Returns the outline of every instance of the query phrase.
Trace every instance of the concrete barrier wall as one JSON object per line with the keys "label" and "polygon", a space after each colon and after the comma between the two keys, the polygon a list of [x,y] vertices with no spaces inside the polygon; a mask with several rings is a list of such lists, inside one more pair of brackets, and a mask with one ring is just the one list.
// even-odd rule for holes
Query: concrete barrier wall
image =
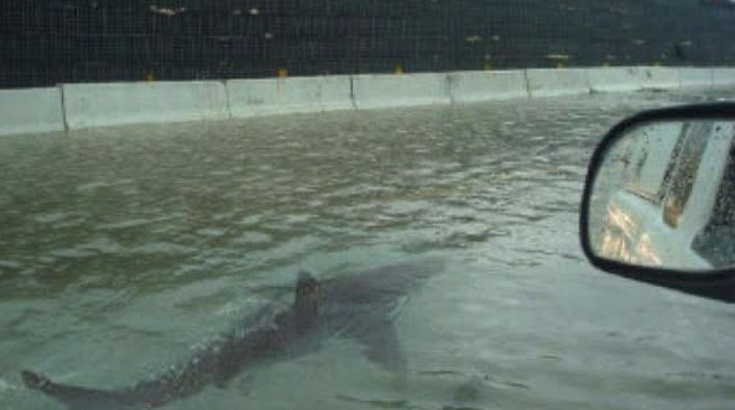
{"label": "concrete barrier wall", "polygon": [[735,85],[735,68],[712,68],[713,76],[713,87],[724,86],[730,86]]}
{"label": "concrete barrier wall", "polygon": [[129,124],[177,122],[185,121],[225,119],[229,117],[226,93],[224,82],[202,81],[200,82],[152,82],[97,84],[66,84],[62,87],[67,126],[72,129],[80,128]]}
{"label": "concrete barrier wall", "polygon": [[352,77],[353,95],[355,107],[359,109],[365,109],[404,106],[450,104],[449,81],[446,74],[438,73],[426,73],[424,74],[380,75],[357,75]]}
{"label": "concrete barrier wall", "polygon": [[705,68],[680,68],[678,70],[682,88],[694,87],[699,88],[705,88],[710,89],[713,85],[713,73],[711,69]]}
{"label": "concrete barrier wall", "polygon": [[557,96],[590,93],[591,88],[588,69],[532,69],[526,70],[529,94],[532,98]]}
{"label": "concrete barrier wall", "polygon": [[644,90],[669,90],[681,88],[681,83],[678,70],[676,68],[666,67],[637,67],[636,69]]}
{"label": "concrete barrier wall", "polygon": [[628,92],[641,90],[643,86],[639,73],[636,67],[604,67],[602,68],[593,68],[587,69],[590,82],[590,88],[592,92]]}
{"label": "concrete barrier wall", "polygon": [[544,69],[390,75],[363,75],[217,81],[123,83],[103,84],[67,84],[55,88],[0,91],[0,135],[43,132],[102,126],[220,119],[290,113],[440,104],[465,103],[516,98],[534,98],[602,92],[624,92],[651,89],[677,89],[683,87],[735,87],[735,68],[618,67],[614,68]]}
{"label": "concrete barrier wall", "polygon": [[354,108],[351,93],[351,78],[347,76],[324,76],[322,77],[312,77],[248,80],[231,80],[226,83],[230,113],[234,117],[240,118],[256,116],[289,113],[330,111]]}
{"label": "concrete barrier wall", "polygon": [[63,112],[61,102],[61,93],[59,89],[55,88],[40,88],[17,90],[7,90],[0,92],[0,135],[62,131],[65,129]]}
{"label": "concrete barrier wall", "polygon": [[493,100],[500,100],[529,97],[525,71],[521,70],[516,70],[512,71],[494,71],[460,72],[452,73],[448,74],[449,90],[451,101],[455,103],[475,102]]}
{"label": "concrete barrier wall", "polygon": [[645,90],[669,90],[681,88],[681,78],[679,69],[666,67],[612,67],[608,68],[594,68],[586,69],[589,73],[591,92],[625,92]]}

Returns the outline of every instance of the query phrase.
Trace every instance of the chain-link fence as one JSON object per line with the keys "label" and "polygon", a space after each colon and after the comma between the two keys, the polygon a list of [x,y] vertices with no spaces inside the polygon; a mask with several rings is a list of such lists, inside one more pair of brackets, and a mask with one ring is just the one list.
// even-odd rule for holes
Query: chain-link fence
{"label": "chain-link fence", "polygon": [[242,78],[304,75],[496,69],[527,67],[583,66],[648,64],[681,65],[725,65],[735,63],[735,11],[704,0],[180,0],[1,0],[0,5],[0,88],[46,86],[64,82],[91,82]]}

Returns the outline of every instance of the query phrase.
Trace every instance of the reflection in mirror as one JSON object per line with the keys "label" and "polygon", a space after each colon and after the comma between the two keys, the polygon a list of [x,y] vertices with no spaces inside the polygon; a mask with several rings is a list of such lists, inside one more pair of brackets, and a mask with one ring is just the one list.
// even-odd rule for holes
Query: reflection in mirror
{"label": "reflection in mirror", "polygon": [[589,204],[588,232],[592,251],[601,257],[632,265],[705,272],[712,269],[735,266],[735,148],[733,141],[735,122],[719,120],[649,122],[630,129],[607,149],[594,183]]}

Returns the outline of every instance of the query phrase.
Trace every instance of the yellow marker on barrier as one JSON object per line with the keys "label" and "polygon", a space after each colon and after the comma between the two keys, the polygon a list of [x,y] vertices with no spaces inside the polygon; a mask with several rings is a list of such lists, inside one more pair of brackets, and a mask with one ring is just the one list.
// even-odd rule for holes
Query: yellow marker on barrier
{"label": "yellow marker on barrier", "polygon": [[555,67],[558,68],[566,68],[567,66],[568,61],[571,59],[571,55],[565,54],[552,53],[547,55],[546,54],[546,58],[550,60],[553,63],[555,63]]}
{"label": "yellow marker on barrier", "polygon": [[156,80],[155,75],[151,72],[147,72],[144,77],[145,81],[150,82],[152,82]]}
{"label": "yellow marker on barrier", "polygon": [[394,68],[394,74],[399,75],[404,74],[404,69],[403,65],[399,63],[400,64],[396,64]]}
{"label": "yellow marker on barrier", "polygon": [[278,68],[277,71],[277,77],[279,78],[283,78],[287,77],[288,73],[286,68]]}
{"label": "yellow marker on barrier", "polygon": [[485,63],[483,67],[483,70],[488,71],[492,70],[492,65],[489,63]]}

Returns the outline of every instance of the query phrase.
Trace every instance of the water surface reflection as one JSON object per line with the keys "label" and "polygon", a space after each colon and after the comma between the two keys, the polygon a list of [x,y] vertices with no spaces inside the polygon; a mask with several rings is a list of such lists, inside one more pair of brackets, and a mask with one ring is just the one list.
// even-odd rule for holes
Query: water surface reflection
{"label": "water surface reflection", "polygon": [[297,269],[306,268],[322,278],[346,275],[361,269],[431,257],[446,261],[445,271],[412,297],[397,322],[411,374],[408,385],[398,389],[382,371],[364,360],[355,345],[332,340],[319,354],[271,366],[225,391],[212,389],[170,408],[404,408],[723,408],[734,401],[731,308],[592,273],[577,244],[577,214],[586,163],[601,134],[618,119],[645,107],[701,98],[693,95],[640,94],[629,96],[594,96],[447,107],[302,115],[210,123],[106,129],[58,135],[0,138],[0,173],[5,177],[0,193],[0,328],[0,402],[3,408],[51,408],[55,405],[22,389],[17,375],[21,368],[35,368],[66,382],[105,387],[126,386],[173,363],[262,303],[267,296],[253,289],[292,282]]}

